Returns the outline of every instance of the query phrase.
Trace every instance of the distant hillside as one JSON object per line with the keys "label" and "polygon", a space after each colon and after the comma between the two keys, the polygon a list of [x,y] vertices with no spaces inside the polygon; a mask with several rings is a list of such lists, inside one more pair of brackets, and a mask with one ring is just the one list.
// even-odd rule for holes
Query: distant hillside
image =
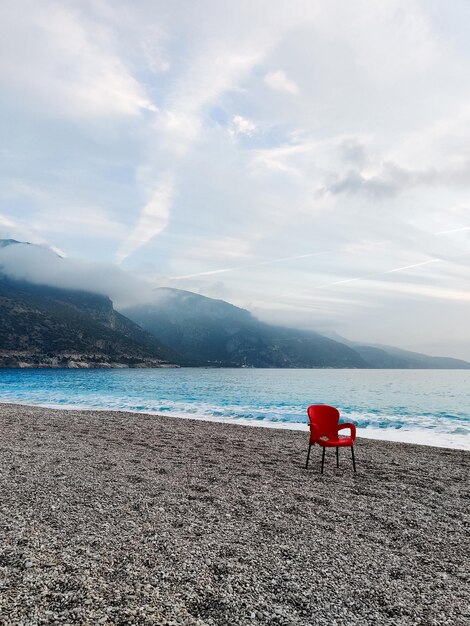
{"label": "distant hillside", "polygon": [[0,367],[120,367],[157,367],[175,363],[179,358],[154,337],[114,310],[111,300],[106,297],[84,292],[35,285],[11,280],[0,274]]}
{"label": "distant hillside", "polygon": [[[0,239],[0,248],[4,248],[11,245],[18,244],[19,244],[23,243],[14,239]],[[25,245],[29,245],[31,244],[25,243]]]}
{"label": "distant hillside", "polygon": [[445,357],[430,356],[385,345],[365,344],[348,340],[338,335],[332,335],[333,338],[349,346],[361,355],[363,359],[369,363],[371,368],[384,369],[470,369],[470,363],[460,359]]}
{"label": "distant hillside", "polygon": [[368,366],[359,354],[347,346],[313,332],[303,331],[269,325],[259,321],[247,311],[220,300],[216,300],[182,290],[164,288],[157,290],[157,304],[129,308],[122,311],[130,318],[194,364],[231,367],[327,367],[362,368]]}
{"label": "distant hillside", "polygon": [[447,357],[430,356],[400,349],[389,346],[358,345],[354,344],[354,349],[375,368],[423,369],[470,369],[470,363],[464,360]]}
{"label": "distant hillside", "polygon": [[386,346],[353,343],[339,336],[327,337],[315,332],[275,326],[259,321],[250,312],[223,301],[176,289],[162,288],[154,291],[154,301],[151,305],[130,307],[119,314],[108,297],[89,292],[34,284],[9,278],[7,267],[12,271],[23,263],[23,258],[29,258],[30,267],[42,268],[41,259],[53,260],[58,274],[67,261],[48,249],[4,238],[0,243],[0,367],[160,367],[172,364],[183,365],[223,367],[316,368],[417,368],[470,369],[470,362],[444,357],[433,357]]}

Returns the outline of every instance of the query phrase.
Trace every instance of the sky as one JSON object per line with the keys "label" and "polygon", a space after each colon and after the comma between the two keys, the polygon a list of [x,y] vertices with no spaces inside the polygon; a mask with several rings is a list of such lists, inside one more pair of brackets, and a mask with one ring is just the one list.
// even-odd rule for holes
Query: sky
{"label": "sky", "polygon": [[[3,0],[0,9],[0,236],[47,245],[70,261],[69,284],[101,286],[121,305],[146,288],[164,286],[185,289],[240,305],[267,321],[338,334],[352,340],[393,345],[432,354],[470,358],[470,6],[466,0],[225,1]],[[34,263],[34,271],[51,281],[48,263]]]}

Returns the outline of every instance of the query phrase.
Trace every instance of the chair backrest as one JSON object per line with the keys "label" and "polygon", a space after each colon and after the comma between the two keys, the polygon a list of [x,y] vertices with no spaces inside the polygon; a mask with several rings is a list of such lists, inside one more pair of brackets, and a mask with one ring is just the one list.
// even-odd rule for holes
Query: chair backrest
{"label": "chair backrest", "polygon": [[338,435],[338,425],[340,417],[340,413],[336,408],[326,405],[310,405],[307,410],[310,423],[315,426],[318,437],[326,436],[329,439],[337,439]]}

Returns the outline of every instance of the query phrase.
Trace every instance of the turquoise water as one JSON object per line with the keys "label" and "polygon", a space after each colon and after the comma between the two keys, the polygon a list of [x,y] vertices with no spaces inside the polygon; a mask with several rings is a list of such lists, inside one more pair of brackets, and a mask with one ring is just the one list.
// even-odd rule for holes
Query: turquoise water
{"label": "turquoise water", "polygon": [[343,420],[354,420],[362,436],[470,449],[470,372],[442,370],[304,370],[242,369],[187,369],[107,370],[0,370],[0,401],[68,408],[118,409],[222,421],[232,421],[244,424],[293,428],[306,428],[306,406],[316,403],[330,404],[340,408]]}

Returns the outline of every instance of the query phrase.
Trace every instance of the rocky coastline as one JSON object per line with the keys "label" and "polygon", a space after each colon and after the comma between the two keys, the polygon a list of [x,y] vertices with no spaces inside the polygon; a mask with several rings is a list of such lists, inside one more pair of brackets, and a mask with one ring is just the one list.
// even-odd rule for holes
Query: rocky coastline
{"label": "rocky coastline", "polygon": [[120,355],[115,359],[111,356],[99,354],[62,354],[58,355],[48,354],[34,354],[24,352],[18,353],[0,354],[0,368],[14,368],[27,369],[36,368],[40,369],[55,368],[82,369],[95,369],[99,368],[112,369],[135,368],[173,368],[179,366],[162,360],[147,358],[142,358],[131,356]]}

